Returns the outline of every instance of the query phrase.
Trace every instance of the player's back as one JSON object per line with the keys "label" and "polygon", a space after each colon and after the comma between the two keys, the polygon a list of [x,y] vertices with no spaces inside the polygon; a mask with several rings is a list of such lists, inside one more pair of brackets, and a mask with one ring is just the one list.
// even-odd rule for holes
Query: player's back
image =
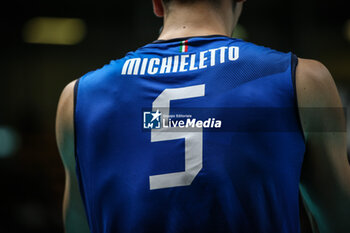
{"label": "player's back", "polygon": [[90,228],[93,233],[116,232],[128,233],[147,232],[233,232],[238,233],[249,232],[299,232],[298,186],[304,151],[304,141],[299,124],[293,79],[297,59],[294,55],[282,53],[239,40],[221,36],[210,36],[154,42],[128,54],[125,58],[112,62],[101,69],[87,74],[77,82],[75,93],[75,123],[77,174]]}

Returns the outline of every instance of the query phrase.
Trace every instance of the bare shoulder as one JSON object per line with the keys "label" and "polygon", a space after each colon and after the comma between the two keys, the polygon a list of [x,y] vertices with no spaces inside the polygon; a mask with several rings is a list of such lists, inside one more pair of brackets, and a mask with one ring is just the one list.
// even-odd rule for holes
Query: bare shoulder
{"label": "bare shoulder", "polygon": [[300,117],[306,141],[306,148],[300,181],[300,190],[313,219],[315,219],[320,232],[348,232],[349,227],[349,221],[344,217],[349,215],[349,205],[350,185],[348,177],[350,172],[347,158],[346,129],[345,115],[336,85],[328,69],[321,63],[315,60],[299,59],[299,63],[296,72],[296,85]]}
{"label": "bare shoulder", "polygon": [[315,60],[305,59],[299,58],[299,61],[296,72],[296,85],[298,97],[298,102],[300,107],[342,107],[341,103],[336,86],[331,74],[327,68],[320,62]]}
{"label": "bare shoulder", "polygon": [[74,159],[74,125],[73,121],[74,103],[74,89],[76,80],[69,83],[63,90],[60,97],[57,109],[56,122],[56,138],[58,147],[64,164],[67,169],[71,168],[74,164],[73,157]]}
{"label": "bare shoulder", "polygon": [[312,129],[321,132],[328,132],[334,129],[338,130],[345,128],[345,115],[343,111],[341,100],[335,83],[332,76],[326,67],[318,61],[305,59],[299,59],[299,61],[296,72],[296,87],[300,118],[305,137],[308,141],[315,137],[309,137],[309,135],[315,136],[315,134],[310,134],[310,129]]}
{"label": "bare shoulder", "polygon": [[74,90],[75,84],[77,80],[75,80],[66,85],[62,92],[60,97],[58,106],[58,110],[66,110],[59,113],[67,113],[67,110],[74,110],[69,107],[73,107],[74,103]]}
{"label": "bare shoulder", "polygon": [[79,188],[79,183],[77,179],[75,168],[76,161],[75,160],[74,126],[74,91],[76,80],[68,84],[63,90],[58,104],[56,120],[56,137],[57,143],[66,174],[66,181],[63,205],[63,218],[66,232],[90,232],[89,229],[87,219],[84,210],[83,202],[80,195]]}

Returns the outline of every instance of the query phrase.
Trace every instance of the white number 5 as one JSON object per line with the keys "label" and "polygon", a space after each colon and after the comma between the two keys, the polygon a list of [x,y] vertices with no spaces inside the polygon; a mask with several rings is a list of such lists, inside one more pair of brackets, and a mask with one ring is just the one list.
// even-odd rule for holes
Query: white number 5
{"label": "white number 5", "polygon": [[[174,128],[164,128],[151,131],[151,142],[156,142],[180,139],[185,138],[185,171],[151,176],[149,177],[150,185],[150,190],[184,186],[189,186],[202,168],[203,158],[203,134],[202,129],[196,130],[196,132],[174,132]],[[203,97],[205,94],[205,85],[190,86],[182,88],[166,89],[157,97],[152,106],[154,112],[158,110],[156,109],[162,108],[162,115],[165,116],[169,115],[170,101],[175,100],[185,99],[199,97]]]}

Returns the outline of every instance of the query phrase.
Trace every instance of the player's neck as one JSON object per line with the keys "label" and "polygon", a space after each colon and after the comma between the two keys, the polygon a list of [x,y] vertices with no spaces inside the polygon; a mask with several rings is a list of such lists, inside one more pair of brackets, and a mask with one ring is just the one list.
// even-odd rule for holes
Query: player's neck
{"label": "player's neck", "polygon": [[161,34],[158,39],[163,40],[167,40],[177,38],[200,36],[215,35],[220,35],[231,36],[232,32],[232,24],[226,24],[232,21],[229,17],[223,14],[218,13],[218,11],[212,8],[208,8],[208,6],[204,4],[197,4],[192,7],[177,5],[172,7],[169,11],[170,13],[164,17],[164,26]]}

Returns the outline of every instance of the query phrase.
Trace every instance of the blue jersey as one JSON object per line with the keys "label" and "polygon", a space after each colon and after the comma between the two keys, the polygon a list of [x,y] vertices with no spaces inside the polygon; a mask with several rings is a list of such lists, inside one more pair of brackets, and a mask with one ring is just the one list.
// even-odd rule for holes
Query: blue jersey
{"label": "blue jersey", "polygon": [[299,214],[299,181],[305,146],[298,115],[294,81],[297,58],[291,53],[284,53],[243,41],[222,36],[209,36],[156,41],[127,54],[124,58],[112,61],[107,65],[80,78],[75,87],[75,109],[74,114],[77,175],[91,233],[185,233],[189,232],[276,233],[300,233]]}

